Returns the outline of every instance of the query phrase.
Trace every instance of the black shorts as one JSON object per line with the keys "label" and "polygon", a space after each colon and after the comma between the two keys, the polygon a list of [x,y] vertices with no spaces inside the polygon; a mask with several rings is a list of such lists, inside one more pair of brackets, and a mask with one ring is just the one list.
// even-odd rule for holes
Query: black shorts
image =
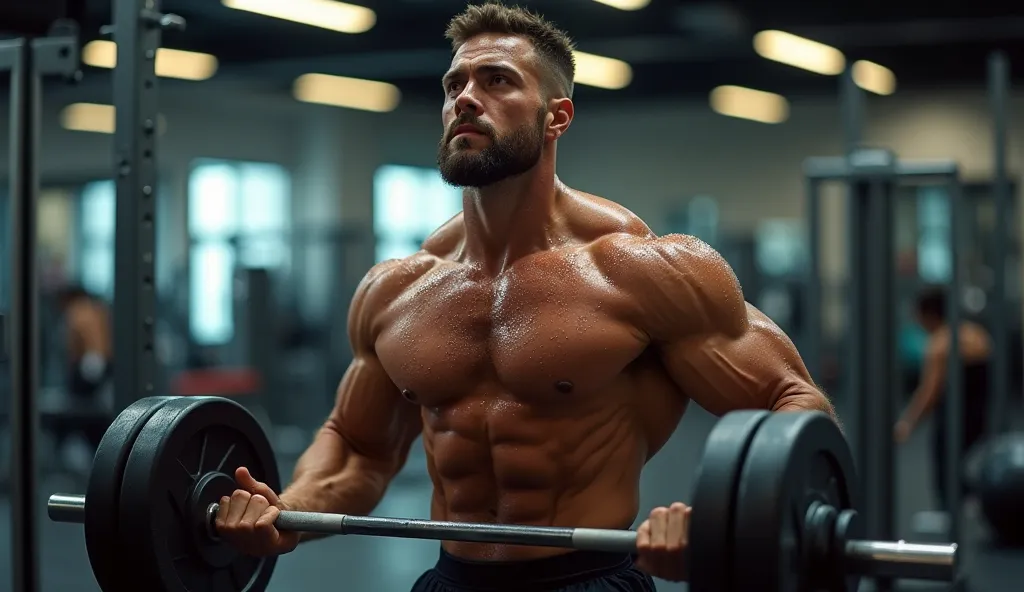
{"label": "black shorts", "polygon": [[469,561],[452,556],[442,549],[437,564],[421,576],[413,586],[412,592],[604,592],[654,592],[656,588],[652,577],[641,571],[634,565],[632,556],[611,553],[576,551],[544,559],[509,562],[485,562]]}

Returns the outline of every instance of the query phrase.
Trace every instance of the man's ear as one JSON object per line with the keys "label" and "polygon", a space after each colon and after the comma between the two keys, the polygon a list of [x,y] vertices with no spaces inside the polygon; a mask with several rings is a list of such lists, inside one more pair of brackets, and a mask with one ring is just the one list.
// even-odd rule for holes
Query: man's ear
{"label": "man's ear", "polygon": [[574,106],[572,100],[568,98],[559,98],[557,99],[552,99],[549,104],[549,112],[552,116],[546,129],[546,139],[553,141],[558,140],[568,129],[572,122],[574,115]]}

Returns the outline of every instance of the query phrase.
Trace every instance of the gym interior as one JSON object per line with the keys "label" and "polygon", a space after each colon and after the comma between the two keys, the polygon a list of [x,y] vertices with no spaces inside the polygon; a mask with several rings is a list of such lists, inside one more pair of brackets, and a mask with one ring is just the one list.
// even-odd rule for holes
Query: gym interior
{"label": "gym interior", "polygon": [[[5,345],[0,365],[0,592],[98,591],[82,527],[48,518],[49,495],[86,491],[98,439],[121,409],[147,396],[222,396],[242,404],[265,430],[284,482],[332,407],[338,383],[352,358],[347,319],[355,287],[374,263],[413,254],[428,235],[463,209],[462,191],[443,182],[437,163],[443,76],[452,58],[444,27],[467,2],[351,0],[351,11],[332,0],[291,0],[276,7],[244,0],[91,0],[38,3],[40,14],[0,15],[0,24],[32,21],[36,39],[59,34],[72,39],[77,74],[46,72],[30,109],[15,77],[4,79],[0,177],[0,310]],[[836,408],[857,463],[865,516],[877,539],[959,544],[957,582],[863,579],[861,589],[1008,591],[1024,589],[1024,548],[1016,545],[1024,494],[1022,298],[1020,159],[1024,151],[1024,98],[1012,82],[1024,66],[1024,20],[998,3],[864,3],[847,0],[806,5],[790,0],[678,2],[667,0],[531,0],[518,3],[543,14],[568,31],[577,42],[576,115],[559,146],[557,174],[568,186],[613,200],[640,216],[655,233],[695,235],[724,255],[742,285],[744,297],[788,333]],[[893,428],[920,383],[930,337],[915,316],[919,294],[930,289],[948,294],[945,319],[980,326],[991,342],[985,435],[967,451],[946,446],[947,492],[957,489],[951,512],[940,511],[933,446],[934,412],[900,443]],[[338,535],[304,545],[279,559],[267,590],[402,592],[437,560],[437,540]],[[690,499],[707,438],[718,419],[692,403],[669,442],[643,469],[636,527],[652,508]],[[107,307],[115,377],[89,397],[76,397],[62,289],[74,284]],[[373,515],[428,519],[432,486],[419,442]],[[145,232],[118,208],[140,201],[131,184],[152,189],[153,290],[140,290],[132,257]],[[140,364],[119,338],[131,338],[141,318],[152,327],[152,364]],[[158,31],[154,89],[142,85],[150,29]],[[49,4],[65,7],[64,29],[37,26]],[[126,14],[160,13],[130,41]],[[28,31],[13,30],[0,37],[0,54],[10,56]],[[148,132],[120,127],[147,110],[158,113]],[[153,157],[152,171],[131,166],[126,149]],[[957,413],[975,393],[963,387],[948,408]],[[35,157],[26,135],[33,117],[39,120]],[[953,363],[949,384],[972,385]],[[658,590],[686,590],[688,585],[657,580]],[[19,351],[31,334],[39,353]],[[38,191],[25,181],[26,171],[38,174]],[[143,291],[153,295],[150,305],[134,303]],[[128,41],[139,57],[127,62]]]}

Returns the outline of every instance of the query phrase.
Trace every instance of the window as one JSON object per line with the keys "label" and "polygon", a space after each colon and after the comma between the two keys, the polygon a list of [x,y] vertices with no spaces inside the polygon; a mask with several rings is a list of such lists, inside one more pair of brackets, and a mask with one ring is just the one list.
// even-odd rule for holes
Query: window
{"label": "window", "polygon": [[194,166],[189,181],[188,223],[192,246],[190,257],[190,323],[193,337],[199,344],[212,345],[227,343],[233,335],[233,275],[236,267],[272,269],[287,268],[291,262],[291,251],[288,233],[291,225],[291,177],[285,168],[275,164],[251,163],[204,160]]}
{"label": "window", "polygon": [[783,277],[798,273],[804,269],[807,263],[804,223],[800,220],[778,219],[760,221],[755,231],[755,249],[757,265],[761,272],[770,277]]}
{"label": "window", "polygon": [[935,187],[924,187],[919,189],[917,201],[918,243],[918,272],[922,280],[927,283],[944,283],[950,280],[952,273],[952,264],[950,250],[950,213],[948,196],[943,188]]}
{"label": "window", "polygon": [[376,260],[380,262],[388,259],[405,257],[418,251],[422,242],[436,229],[458,213],[462,207],[462,190],[446,184],[436,169],[423,168],[395,165],[384,165],[377,170],[374,177],[374,230],[376,238]]}
{"label": "window", "polygon": [[113,298],[114,278],[115,202],[116,188],[113,180],[91,182],[83,187],[80,198],[81,213],[79,218],[80,244],[78,259],[79,278],[84,288],[91,293],[109,300]]}

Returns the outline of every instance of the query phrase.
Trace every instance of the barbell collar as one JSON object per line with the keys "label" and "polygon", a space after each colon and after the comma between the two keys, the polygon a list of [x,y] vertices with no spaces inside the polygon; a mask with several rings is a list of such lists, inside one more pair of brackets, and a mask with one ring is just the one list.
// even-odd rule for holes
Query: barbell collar
{"label": "barbell collar", "polygon": [[950,581],[955,578],[957,571],[957,544],[941,545],[907,543],[903,541],[890,542],[867,540],[851,540],[846,543],[845,550],[846,565],[848,573],[874,577],[907,578],[927,580]]}
{"label": "barbell collar", "polygon": [[59,494],[54,494],[49,497],[47,504],[47,509],[48,515],[51,520],[56,522],[73,523],[85,523],[85,495]]}

